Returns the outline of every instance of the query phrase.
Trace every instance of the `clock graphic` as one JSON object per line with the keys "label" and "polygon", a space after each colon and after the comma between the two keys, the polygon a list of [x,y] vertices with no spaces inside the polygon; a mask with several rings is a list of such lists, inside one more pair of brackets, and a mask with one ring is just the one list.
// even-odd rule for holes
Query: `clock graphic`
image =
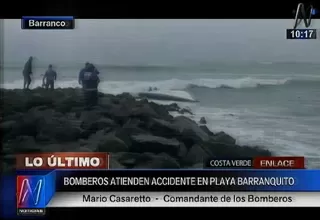
{"label": "clock graphic", "polygon": [[317,39],[317,29],[287,29],[286,36],[287,39]]}

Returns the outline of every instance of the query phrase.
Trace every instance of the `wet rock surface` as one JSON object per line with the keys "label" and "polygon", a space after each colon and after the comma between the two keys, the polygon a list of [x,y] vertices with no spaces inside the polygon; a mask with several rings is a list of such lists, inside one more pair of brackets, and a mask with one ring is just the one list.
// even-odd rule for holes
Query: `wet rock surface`
{"label": "wet rock surface", "polygon": [[184,168],[201,168],[208,158],[269,156],[273,153],[261,147],[239,146],[234,138],[224,132],[212,133],[202,120],[201,125],[185,116],[173,117],[170,112],[193,115],[190,110],[182,109],[176,104],[160,105],[146,99],[137,100],[129,94],[125,93],[117,96],[99,93],[99,105],[89,109],[84,106],[82,90],[73,88],[59,89],[48,91],[41,88],[27,91],[18,89],[12,90],[1,89],[3,99],[1,103],[0,118],[0,128],[2,133],[3,149],[2,163],[7,172],[14,169],[14,155],[19,153],[34,152],[111,152],[110,167],[117,169],[145,169],[154,168],[158,169],[165,168],[171,169]]}

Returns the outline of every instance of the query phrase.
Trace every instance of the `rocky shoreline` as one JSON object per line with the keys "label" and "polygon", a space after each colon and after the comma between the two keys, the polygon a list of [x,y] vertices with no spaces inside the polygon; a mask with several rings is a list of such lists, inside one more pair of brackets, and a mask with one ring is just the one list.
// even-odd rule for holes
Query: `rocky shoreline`
{"label": "rocky shoreline", "polygon": [[117,96],[99,93],[99,105],[89,109],[84,107],[82,90],[74,88],[58,89],[54,91],[48,91],[41,88],[37,88],[29,91],[1,89],[2,97],[0,114],[1,120],[0,126],[3,142],[3,167],[5,171],[13,171],[15,163],[14,155],[19,153],[34,152],[111,152],[111,168],[146,168],[166,168],[170,169],[185,168],[202,168],[207,158],[269,156],[273,153],[260,147],[238,146],[235,139],[223,132],[215,133],[211,132],[205,125],[201,125],[185,116],[173,117],[169,112],[190,113],[187,109],[180,109],[177,104],[165,105],[160,105],[146,99],[138,100],[126,93]]}

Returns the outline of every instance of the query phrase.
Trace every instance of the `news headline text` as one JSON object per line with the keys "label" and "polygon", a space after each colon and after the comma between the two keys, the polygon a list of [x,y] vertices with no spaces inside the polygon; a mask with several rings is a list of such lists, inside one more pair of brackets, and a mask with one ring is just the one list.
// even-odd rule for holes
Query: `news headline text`
{"label": "news headline text", "polygon": [[293,186],[295,183],[295,179],[292,177],[64,177],[63,182],[64,186],[138,186],[192,186]]}

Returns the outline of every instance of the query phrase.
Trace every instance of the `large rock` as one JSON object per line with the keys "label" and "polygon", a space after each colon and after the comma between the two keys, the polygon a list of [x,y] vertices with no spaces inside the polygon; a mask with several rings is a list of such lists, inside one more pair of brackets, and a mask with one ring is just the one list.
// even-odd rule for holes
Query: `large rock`
{"label": "large rock", "polygon": [[203,124],[207,124],[207,122],[205,118],[206,117],[201,117],[199,123],[205,125]]}
{"label": "large rock", "polygon": [[42,145],[42,151],[45,152],[78,152],[81,147],[79,143],[80,142],[67,142],[69,143],[55,144]]}
{"label": "large rock", "polygon": [[240,158],[249,157],[268,156],[272,156],[271,152],[265,149],[258,147],[240,146],[232,144],[228,144],[212,142],[208,142],[204,144],[204,147],[212,152],[212,154],[216,157],[226,158],[227,157]]}
{"label": "large rock", "polygon": [[105,130],[101,130],[89,136],[87,140],[81,139],[78,140],[81,146],[85,146],[90,148],[93,151],[97,151],[98,145],[100,142],[100,141],[104,139],[107,133],[106,134]]}
{"label": "large rock", "polygon": [[74,152],[91,152],[93,151],[89,148],[82,146],[78,147],[80,148],[74,150]]}
{"label": "large rock", "polygon": [[26,113],[22,119],[13,125],[8,136],[9,139],[13,139],[18,136],[31,136],[35,137],[37,134],[38,133],[37,128],[38,117],[37,116],[30,113]]}
{"label": "large rock", "polygon": [[201,125],[199,126],[207,135],[212,136],[214,135],[214,133],[210,131],[208,127],[205,125]]}
{"label": "large rock", "polygon": [[149,102],[149,106],[154,110],[155,113],[156,111],[157,117],[155,118],[158,118],[166,120],[171,120],[173,118],[170,114],[168,110],[167,110],[165,106],[157,104],[153,102]]}
{"label": "large rock", "polygon": [[111,97],[106,96],[104,97],[99,98],[99,106],[100,106],[105,109],[109,109],[111,108],[113,104],[111,99],[109,98]]}
{"label": "large rock", "polygon": [[169,121],[164,120],[160,119],[154,119],[154,118],[150,120],[148,126],[148,130],[153,134],[157,136],[161,136],[171,138],[176,136],[179,135],[179,132],[177,128]]}
{"label": "large rock", "polygon": [[196,169],[203,169],[204,167],[204,163],[199,163],[195,164],[187,168]]}
{"label": "large rock", "polygon": [[189,149],[192,145],[193,145],[200,142],[204,142],[209,140],[209,137],[206,132],[203,131],[197,124],[197,123],[190,119],[186,117],[182,116],[177,116],[179,117],[174,118],[173,124],[179,132],[180,133],[180,137],[179,139],[183,141]]}
{"label": "large rock", "polygon": [[121,126],[126,122],[128,117],[130,117],[131,111],[130,109],[118,104],[116,105],[112,105],[112,107],[106,111],[108,111],[108,113],[107,114]]}
{"label": "large rock", "polygon": [[188,149],[185,145],[184,143],[180,142],[180,148],[178,153],[178,157],[176,157],[180,159],[183,158],[187,155],[188,151]]}
{"label": "large rock", "polygon": [[72,125],[71,121],[63,115],[58,117],[57,116],[53,109],[40,110],[37,108],[31,108],[25,115],[22,120],[16,123],[13,127],[10,134],[11,138],[17,136],[30,136],[37,137],[37,141],[46,141],[54,139],[55,140],[64,142],[73,141],[79,138],[80,132],[80,128]]}
{"label": "large rock", "polygon": [[37,144],[35,141],[34,137],[28,136],[19,136],[15,139],[4,144],[6,145],[3,147],[7,149],[10,148],[10,151],[16,153],[37,153],[42,151],[42,146]]}
{"label": "large rock", "polygon": [[40,131],[41,132],[37,134],[35,138],[36,141],[40,143],[47,143],[45,144],[52,143],[56,143],[57,141],[52,137],[48,134],[45,134]]}
{"label": "large rock", "polygon": [[169,139],[157,136],[150,135],[146,135],[142,134],[143,135],[135,135],[131,136],[133,143],[131,147],[130,146],[130,151],[135,152],[143,153],[145,152],[149,152],[157,154],[160,153],[166,153],[170,155],[177,156],[179,155],[180,149],[180,148],[184,146],[176,139]]}
{"label": "large rock", "polygon": [[25,108],[26,110],[30,109],[34,107],[41,106],[46,106],[51,107],[53,106],[53,102],[52,98],[47,96],[43,96],[42,94],[38,93],[34,93],[33,96],[29,97],[25,102]]}
{"label": "large rock", "polygon": [[125,124],[123,125],[122,130],[124,130],[127,134],[131,135],[147,133],[143,128],[145,128],[144,124],[143,120],[142,122],[139,118],[129,118]]}
{"label": "large rock", "polygon": [[3,161],[1,161],[2,169],[2,173],[6,175],[13,175],[11,174],[15,175],[16,169],[15,164],[6,163],[8,162],[5,160]]}
{"label": "large rock", "polygon": [[232,137],[224,132],[220,132],[215,134],[212,136],[212,138],[215,142],[219,142],[227,144],[235,144],[236,142],[236,140]]}
{"label": "large rock", "polygon": [[63,151],[64,147],[62,144],[49,144],[47,145],[43,145],[42,147],[42,151],[45,152],[59,152]]}
{"label": "large rock", "polygon": [[53,118],[42,118],[42,120],[38,122],[38,132],[42,135],[44,135],[49,136],[58,141],[62,142],[66,142],[75,141],[80,138],[81,129],[78,127],[74,127],[70,121],[65,118],[55,118],[51,117]]}
{"label": "large rock", "polygon": [[100,130],[103,130],[110,131],[112,127],[116,126],[115,122],[112,119],[103,117],[104,112],[99,109],[95,109],[91,111],[82,111],[81,114],[77,113],[75,117],[80,119],[81,134],[80,137],[86,139],[92,134]]}
{"label": "large rock", "polygon": [[184,108],[178,111],[179,114],[185,114],[185,113],[189,114],[193,116],[194,115],[192,111],[190,109]]}
{"label": "large rock", "polygon": [[0,130],[4,133],[10,132],[14,127],[16,123],[16,121],[5,121],[1,123],[0,124]]}
{"label": "large rock", "polygon": [[5,154],[7,155],[3,155],[1,158],[2,161],[7,164],[11,166],[15,166],[16,159],[16,155],[12,154]]}
{"label": "large rock", "polygon": [[63,97],[58,98],[54,105],[55,105],[55,109],[60,112],[67,113],[65,112],[70,112],[73,108],[78,107],[80,107],[84,105],[84,100],[82,95],[74,93],[70,90],[70,93]]}
{"label": "large rock", "polygon": [[103,118],[99,119],[90,123],[87,129],[88,130],[93,133],[99,130],[106,129],[111,129],[111,128],[116,126],[113,120],[111,119],[106,118]]}
{"label": "large rock", "polygon": [[145,104],[141,106],[135,106],[131,111],[131,116],[137,117],[143,119],[147,119],[152,117],[156,118],[159,117],[157,113],[150,105],[151,104]]}
{"label": "large rock", "polygon": [[121,104],[126,106],[127,105],[131,106],[132,104],[136,104],[136,101],[134,97],[129,93],[124,93],[116,95],[116,97],[115,98],[119,101],[116,103]]}
{"label": "large rock", "polygon": [[118,128],[116,129],[111,132],[109,133],[111,133],[115,136],[120,139],[129,147],[133,144],[132,143],[131,137],[129,131],[123,128]]}
{"label": "large rock", "polygon": [[109,169],[125,169],[126,167],[117,161],[115,158],[111,157],[110,158],[109,165]]}
{"label": "large rock", "polygon": [[152,155],[152,159],[143,163],[140,163],[138,164],[133,168],[138,169],[176,169],[180,168],[180,165],[176,159],[164,153],[163,153],[156,155]]}
{"label": "large rock", "polygon": [[147,163],[148,161],[152,160],[153,156],[153,154],[147,153],[139,154],[141,153],[125,152],[119,152],[117,153],[112,153],[110,157],[113,158],[119,162],[119,163],[128,168],[134,168],[136,165],[141,164]]}
{"label": "large rock", "polygon": [[163,106],[165,107],[167,111],[172,112],[177,112],[181,110],[181,109],[178,105],[177,103],[172,103],[168,105]]}
{"label": "large rock", "polygon": [[128,146],[125,144],[126,143],[117,137],[112,133],[105,134],[104,131],[98,131],[96,134],[92,135],[88,141],[89,145],[94,146],[96,146],[93,148],[97,149],[94,151],[101,152],[121,152],[128,151]]}
{"label": "large rock", "polygon": [[100,111],[82,111],[80,115],[79,120],[82,121],[81,128],[85,129],[89,129],[93,122],[95,122],[101,119],[102,117],[102,115]]}
{"label": "large rock", "polygon": [[24,115],[23,113],[19,112],[11,112],[9,115],[5,115],[5,118],[3,118],[4,123],[6,121],[18,121],[22,119]]}
{"label": "large rock", "polygon": [[214,156],[213,155],[210,150],[207,149],[197,144],[195,144],[195,145],[191,147],[186,156],[183,160],[184,164],[188,165],[192,165],[200,163],[203,163],[210,158]]}

